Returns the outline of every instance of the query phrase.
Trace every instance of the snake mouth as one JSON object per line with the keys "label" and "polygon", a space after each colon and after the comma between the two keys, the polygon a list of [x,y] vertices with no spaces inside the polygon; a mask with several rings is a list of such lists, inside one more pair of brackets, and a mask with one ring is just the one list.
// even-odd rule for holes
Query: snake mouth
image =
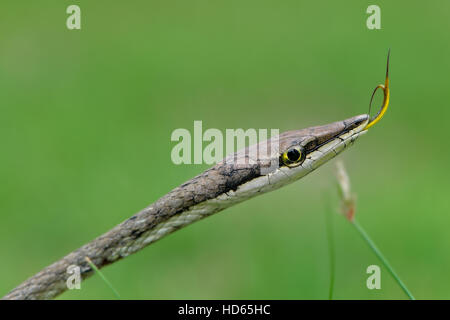
{"label": "snake mouth", "polygon": [[318,128],[318,133],[314,142],[308,150],[308,153],[315,151],[335,140],[340,140],[345,141],[349,137],[364,131],[367,126],[369,122],[369,114],[362,114],[345,120],[322,126]]}
{"label": "snake mouth", "polygon": [[[369,124],[370,120],[370,119],[369,115],[362,115],[355,117],[356,119],[352,123],[349,128],[345,130],[339,135],[335,138],[341,141],[347,146],[349,146],[354,143],[355,140],[359,137],[367,132],[367,125]],[[339,153],[338,151],[337,154]]]}
{"label": "snake mouth", "polygon": [[314,170],[342,152],[354,143],[356,139],[367,132],[366,128],[369,121],[369,115],[365,114],[350,118],[341,122],[344,122],[344,128],[338,131],[336,131],[334,136],[323,143],[319,145],[309,152],[304,164],[305,167],[309,167]]}
{"label": "snake mouth", "polygon": [[369,115],[367,114],[363,114],[344,120],[344,125],[345,123],[346,127],[345,131],[354,130],[355,132],[359,132],[365,129],[365,127],[363,124],[367,125],[367,123],[369,120]]}
{"label": "snake mouth", "polygon": [[345,129],[341,132],[334,138],[327,142],[329,142],[335,139],[339,139],[344,141],[345,143],[349,138],[354,140],[362,134],[368,131],[366,128],[370,120],[370,116],[367,114],[363,114],[348,119],[343,121],[345,125]]}

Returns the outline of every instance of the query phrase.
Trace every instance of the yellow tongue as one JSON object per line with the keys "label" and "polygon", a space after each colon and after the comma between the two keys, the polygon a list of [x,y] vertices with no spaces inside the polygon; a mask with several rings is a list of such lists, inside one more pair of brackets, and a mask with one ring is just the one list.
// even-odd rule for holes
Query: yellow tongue
{"label": "yellow tongue", "polygon": [[[380,121],[387,109],[389,104],[390,93],[389,86],[389,63],[390,51],[389,49],[387,60],[387,64],[386,75],[385,84],[383,85],[378,85],[373,92],[372,95],[370,102],[370,106],[371,106],[372,101],[375,94],[378,89],[381,88],[384,92],[384,96],[383,103],[380,110],[374,119],[370,120],[366,127],[363,129],[367,130],[374,125],[379,121]],[[370,112],[370,107],[369,108],[369,114]]]}

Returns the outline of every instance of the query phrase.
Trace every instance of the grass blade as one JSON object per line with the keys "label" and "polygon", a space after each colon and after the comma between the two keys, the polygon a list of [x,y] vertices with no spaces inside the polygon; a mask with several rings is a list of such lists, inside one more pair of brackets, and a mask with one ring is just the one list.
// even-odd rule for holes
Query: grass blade
{"label": "grass blade", "polygon": [[355,228],[371,249],[380,260],[399,285],[405,293],[411,300],[415,300],[414,296],[411,293],[406,286],[401,280],[390,264],[363,228],[355,219],[355,207],[356,196],[351,191],[350,179],[346,170],[342,162],[340,160],[337,164],[337,168],[336,175],[338,182],[339,191],[342,203],[341,204],[341,209],[343,214],[347,219],[351,223],[355,226]]}
{"label": "grass blade", "polygon": [[97,267],[89,258],[90,257],[85,257],[85,259],[87,262],[95,271],[113,292],[116,297],[120,300],[121,298],[119,294],[112,285],[106,278],[103,274]]}
{"label": "grass blade", "polygon": [[335,248],[334,244],[333,223],[333,218],[331,206],[330,202],[328,199],[327,206],[325,215],[326,217],[326,230],[328,245],[329,260],[330,276],[330,283],[328,299],[331,300],[333,299],[334,286],[335,280]]}
{"label": "grass blade", "polygon": [[351,221],[355,228],[361,236],[366,242],[385,267],[396,281],[405,293],[411,300],[415,300],[414,296],[411,293],[403,282],[385,257],[372,240],[367,233],[359,223],[354,219]]}

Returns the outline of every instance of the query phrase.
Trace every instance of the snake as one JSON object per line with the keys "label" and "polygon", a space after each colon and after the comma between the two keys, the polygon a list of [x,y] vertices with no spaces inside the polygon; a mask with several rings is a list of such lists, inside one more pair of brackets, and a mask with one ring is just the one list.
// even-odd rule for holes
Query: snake
{"label": "snake", "polygon": [[[232,154],[205,171],[174,189],[155,202],[100,236],[45,268],[12,290],[1,299],[10,300],[23,300],[52,299],[67,290],[69,277],[68,268],[78,266],[81,280],[86,279],[99,269],[124,258],[159,240],[165,236],[193,223],[254,197],[280,188],[298,180],[315,170],[347,149],[372,126],[380,120],[389,106],[389,53],[388,53],[385,83],[376,87],[371,98],[368,114],[362,114],[340,121],[304,129],[287,131],[261,142],[247,147]],[[384,92],[383,103],[377,115],[370,117],[370,108],[376,90],[381,88]]]}

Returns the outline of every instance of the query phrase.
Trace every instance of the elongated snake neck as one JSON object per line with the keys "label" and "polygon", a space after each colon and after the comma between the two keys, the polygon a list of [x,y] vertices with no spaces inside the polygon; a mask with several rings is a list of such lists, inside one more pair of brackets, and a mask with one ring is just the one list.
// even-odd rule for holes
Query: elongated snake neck
{"label": "elongated snake neck", "polygon": [[[148,245],[181,228],[210,215],[260,194],[274,190],[299,179],[328,161],[347,148],[363,133],[368,120],[368,115],[360,115],[346,120],[311,128],[285,132],[269,141],[276,141],[274,145],[265,141],[249,147],[242,151],[228,157],[221,162],[173,190],[152,204],[104,234],[64,257],[27,280],[1,299],[51,299],[65,291],[68,287],[67,282],[72,275],[68,270],[78,266],[82,280],[92,275],[93,270],[86,257],[97,267],[101,268],[140,250]],[[278,166],[278,162],[273,166],[274,159],[278,160],[281,151],[287,150],[294,145],[301,146],[308,156],[297,167]]]}
{"label": "elongated snake neck", "polygon": [[259,175],[258,166],[246,166],[241,168],[226,164],[220,164],[207,170],[201,174],[179,186],[149,206],[107,232],[39,272],[8,293],[3,299],[51,299],[64,292],[67,288],[66,282],[70,275],[67,271],[68,267],[74,265],[79,267],[81,278],[86,279],[94,272],[85,259],[87,256],[99,269],[136,252],[166,235],[194,222],[226,208],[237,202],[224,202],[217,204],[200,205],[212,199],[235,189],[245,180],[250,180]]}

